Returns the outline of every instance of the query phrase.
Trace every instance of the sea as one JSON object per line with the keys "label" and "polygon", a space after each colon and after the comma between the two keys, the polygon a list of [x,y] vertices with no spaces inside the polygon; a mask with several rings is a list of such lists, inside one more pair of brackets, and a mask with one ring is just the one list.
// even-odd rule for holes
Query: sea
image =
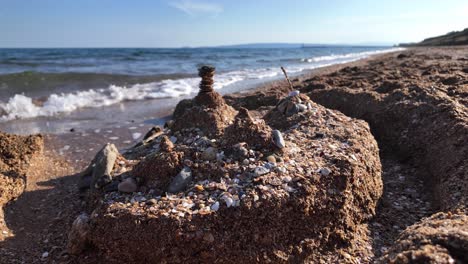
{"label": "sea", "polygon": [[295,76],[320,67],[349,62],[386,52],[395,51],[394,47],[340,46],[309,46],[299,45],[295,47],[229,47],[207,48],[65,48],[43,49],[0,49],[0,130],[13,133],[25,134],[32,133],[62,133],[77,126],[84,127],[108,126],[124,120],[151,120],[160,118],[165,109],[172,109],[180,99],[192,97],[197,93],[199,80],[196,68],[207,63],[216,67],[215,89],[223,94],[246,91],[264,83],[283,78],[280,66],[285,67],[289,75]]}

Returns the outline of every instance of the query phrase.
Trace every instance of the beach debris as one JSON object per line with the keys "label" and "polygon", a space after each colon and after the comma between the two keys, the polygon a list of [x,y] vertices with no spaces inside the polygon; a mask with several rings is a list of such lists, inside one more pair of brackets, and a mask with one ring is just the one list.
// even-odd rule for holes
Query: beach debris
{"label": "beach debris", "polygon": [[278,130],[273,130],[272,133],[274,143],[277,147],[281,149],[285,147],[285,142],[283,137],[280,131]]}
{"label": "beach debris", "polygon": [[218,159],[217,158],[217,149],[213,147],[209,147],[203,151],[201,156],[202,158],[203,159],[209,161]]}
{"label": "beach debris", "polygon": [[161,127],[157,126],[154,126],[144,135],[143,140],[147,140],[146,141],[153,139],[163,133]]}
{"label": "beach debris", "polygon": [[112,181],[112,172],[116,159],[120,155],[115,145],[108,143],[97,153],[95,157],[91,162],[89,166],[80,174],[80,181],[79,185],[80,189],[95,188],[99,189],[103,186]]}
{"label": "beach debris", "polygon": [[270,172],[270,168],[269,168],[265,166],[259,166],[254,169],[254,177],[258,177],[266,174]]}
{"label": "beach debris", "polygon": [[281,67],[281,69],[283,73],[284,74],[289,86],[291,90],[291,91],[295,89],[294,88],[290,80],[284,67]]}
{"label": "beach debris", "polygon": [[272,163],[276,163],[276,160],[275,156],[271,155],[270,155],[266,158],[268,162]]}
{"label": "beach debris", "polygon": [[218,201],[217,201],[212,205],[211,205],[210,209],[213,211],[215,211],[215,212],[219,210],[220,205]]}
{"label": "beach debris", "polygon": [[88,236],[90,229],[89,222],[90,218],[86,213],[82,213],[75,219],[73,223],[70,231],[68,235],[68,239],[67,250],[68,253],[74,255],[78,255],[86,248],[88,240]]}
{"label": "beach debris", "polygon": [[136,181],[132,178],[127,178],[122,181],[122,182],[118,184],[118,191],[126,193],[131,193],[136,192],[137,188],[137,186]]}
{"label": "beach debris", "polygon": [[173,179],[168,188],[168,192],[171,193],[176,193],[181,191],[185,189],[187,185],[191,182],[192,178],[192,173],[189,167],[184,167],[174,179]]}
{"label": "beach debris", "polygon": [[294,97],[299,95],[300,93],[300,91],[296,90],[289,92],[288,97]]}
{"label": "beach debris", "polygon": [[319,168],[319,173],[323,176],[328,176],[331,172],[331,170],[329,168],[325,167],[320,169]]}

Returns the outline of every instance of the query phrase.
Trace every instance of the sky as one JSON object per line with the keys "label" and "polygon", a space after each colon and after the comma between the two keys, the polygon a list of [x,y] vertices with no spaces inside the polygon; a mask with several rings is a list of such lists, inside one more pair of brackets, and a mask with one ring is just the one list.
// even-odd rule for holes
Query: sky
{"label": "sky", "polygon": [[468,27],[468,0],[367,0],[193,0],[0,0],[0,47],[151,47],[212,46],[251,43],[307,43],[330,44],[390,44],[420,41],[425,38]]}

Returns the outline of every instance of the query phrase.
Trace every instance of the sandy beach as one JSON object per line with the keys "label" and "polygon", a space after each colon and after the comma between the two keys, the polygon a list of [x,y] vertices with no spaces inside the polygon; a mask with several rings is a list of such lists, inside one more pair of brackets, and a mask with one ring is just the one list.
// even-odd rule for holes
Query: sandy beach
{"label": "sandy beach", "polygon": [[[410,48],[348,63],[319,68],[291,79],[293,87],[319,105],[316,110],[326,116],[328,109],[336,110],[338,127],[349,127],[350,133],[333,134],[337,138],[351,136],[368,143],[357,144],[368,159],[382,165],[381,184],[372,183],[369,188],[382,188],[380,197],[373,199],[373,193],[363,195],[364,204],[375,208],[375,212],[362,211],[363,216],[348,212],[342,213],[351,220],[363,222],[341,237],[332,232],[321,250],[320,260],[325,262],[362,263],[399,261],[404,262],[412,257],[454,259],[460,263],[468,260],[459,252],[467,252],[465,231],[468,223],[466,213],[468,198],[468,169],[466,165],[468,144],[468,46],[433,48]],[[122,114],[122,122],[93,129],[93,123],[80,127],[71,126],[61,133],[44,135],[44,150],[31,156],[39,156],[25,172],[27,178],[24,193],[4,207],[5,220],[0,222],[0,260],[6,263],[42,263],[46,251],[49,263],[94,263],[106,260],[111,262],[133,256],[104,251],[111,246],[94,237],[95,247],[76,256],[67,253],[68,234],[75,218],[81,213],[94,209],[77,187],[80,181],[79,173],[85,169],[98,151],[107,143],[113,143],[122,152],[138,143],[153,126],[162,126],[171,119],[174,108],[168,100],[167,106],[152,113],[147,105],[141,119],[132,119],[125,115],[125,109],[101,114]],[[225,103],[238,111],[242,108],[248,109],[252,117],[269,119],[265,117],[290,91],[289,84],[281,79],[240,93],[224,95]],[[284,258],[265,251],[265,261],[279,262],[308,260],[291,258],[294,253],[283,250]],[[443,222],[439,229],[427,227],[438,221]],[[373,172],[363,169],[362,175],[372,178]],[[371,130],[367,134],[359,129],[365,127],[366,121]],[[454,234],[447,239],[441,235],[448,230]],[[458,243],[448,250],[450,239],[455,239]],[[358,213],[365,205],[353,205]],[[460,226],[458,230],[450,226],[451,221]],[[428,237],[430,241],[423,247],[421,241]],[[116,251],[122,251],[121,244],[116,243]],[[271,246],[268,241],[264,242],[265,249]],[[171,261],[171,256],[160,253]],[[209,262],[211,253],[206,253]],[[245,261],[254,260],[246,256]]]}

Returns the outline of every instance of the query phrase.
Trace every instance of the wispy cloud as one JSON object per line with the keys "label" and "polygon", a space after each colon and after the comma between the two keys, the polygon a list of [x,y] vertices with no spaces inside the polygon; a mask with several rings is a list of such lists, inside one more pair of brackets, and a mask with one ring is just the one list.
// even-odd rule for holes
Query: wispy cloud
{"label": "wispy cloud", "polygon": [[168,3],[173,7],[174,7],[183,12],[191,16],[202,15],[211,15],[216,16],[222,12],[223,12],[223,7],[220,5],[213,3],[197,1],[189,0],[182,0],[180,1],[175,1]]}

